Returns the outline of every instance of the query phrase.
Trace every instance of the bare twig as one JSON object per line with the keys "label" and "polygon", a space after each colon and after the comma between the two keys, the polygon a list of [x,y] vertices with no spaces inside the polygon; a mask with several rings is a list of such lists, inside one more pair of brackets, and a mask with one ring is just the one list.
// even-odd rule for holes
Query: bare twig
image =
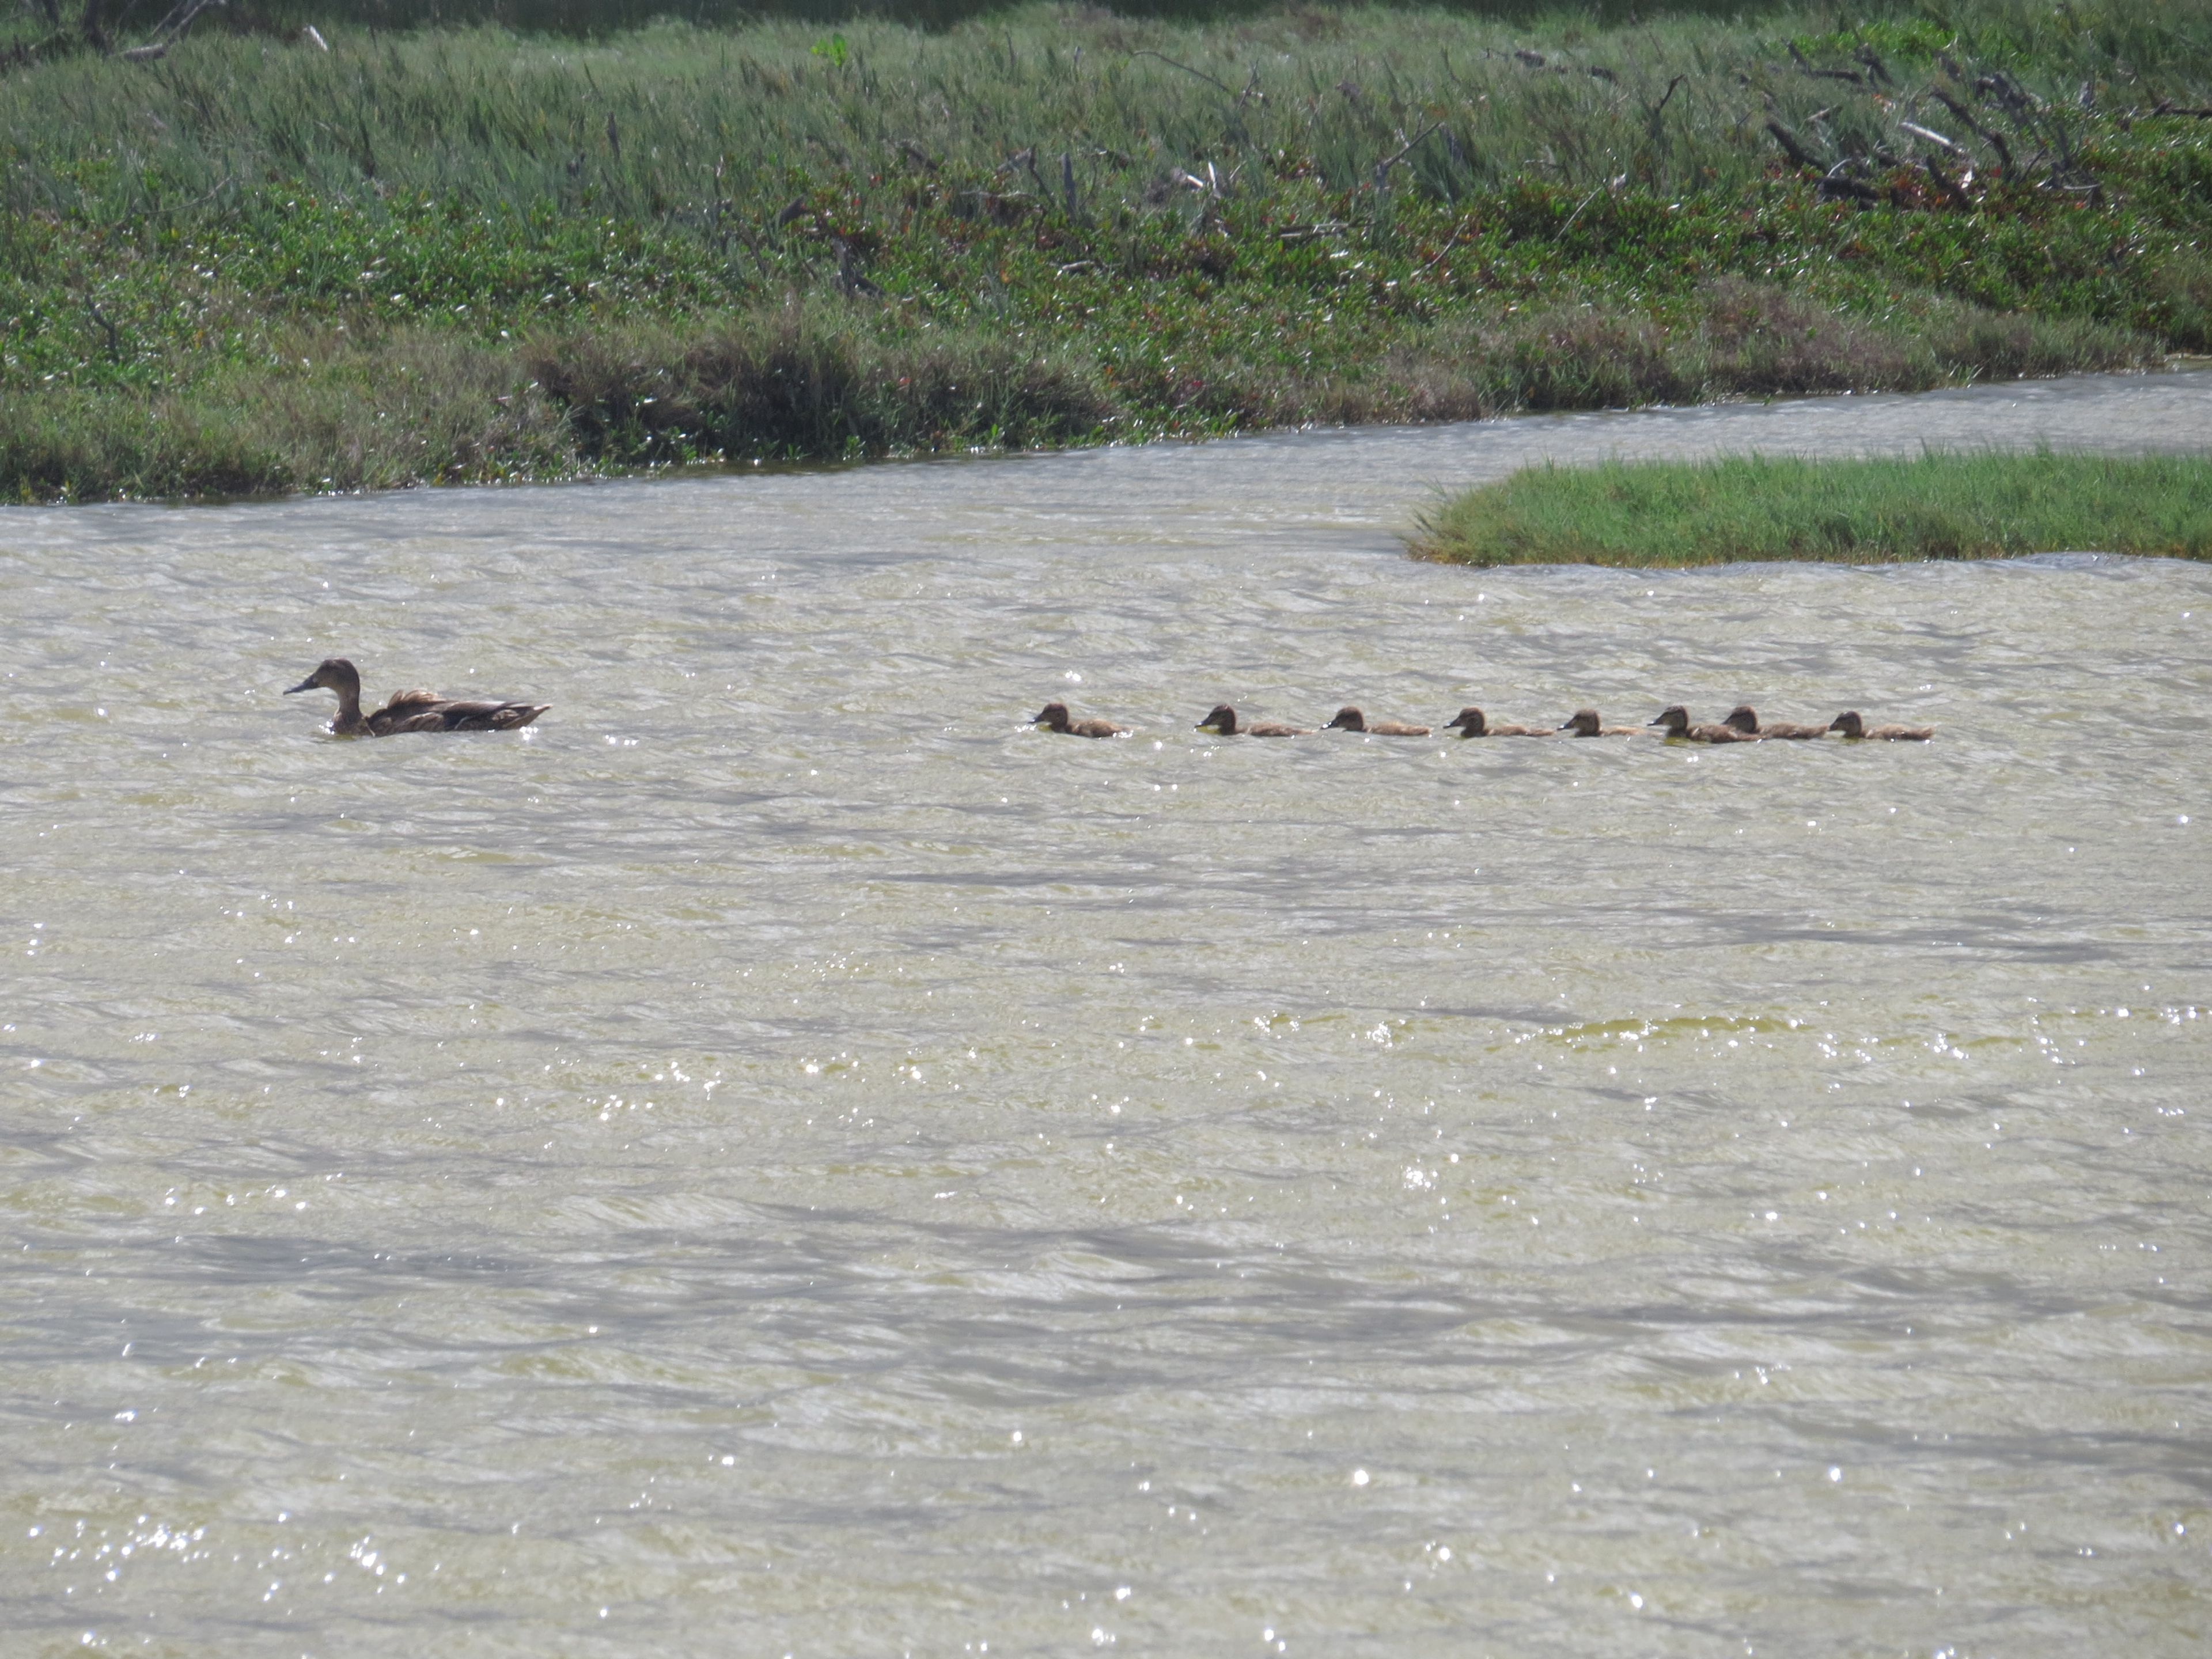
{"label": "bare twig", "polygon": [[1405,142],[1396,152],[1377,161],[1375,174],[1379,188],[1391,169],[1405,159],[1413,149],[1443,127],[1443,120],[1437,120],[1420,131],[1410,140]]}
{"label": "bare twig", "polygon": [[1770,118],[1765,124],[1767,129],[1793,163],[1802,167],[1821,168],[1822,163],[1805,148],[1802,142],[1790,129],[1777,119]]}
{"label": "bare twig", "polygon": [[[210,7],[223,5],[228,0],[181,0],[153,31],[157,38],[152,42],[117,54],[123,61],[141,62],[151,61],[163,58],[175,43],[182,39],[199,16]],[[88,5],[88,16],[92,15],[92,8]]]}
{"label": "bare twig", "polygon": [[1902,131],[1930,143],[1950,154],[1962,156],[1967,154],[1962,147],[1944,135],[1908,120],[1900,119],[1899,125]]}
{"label": "bare twig", "polygon": [[1237,96],[1236,90],[1212,76],[1149,49],[1143,49],[1131,53],[1131,58],[1152,58],[1208,82],[1233,97]]}

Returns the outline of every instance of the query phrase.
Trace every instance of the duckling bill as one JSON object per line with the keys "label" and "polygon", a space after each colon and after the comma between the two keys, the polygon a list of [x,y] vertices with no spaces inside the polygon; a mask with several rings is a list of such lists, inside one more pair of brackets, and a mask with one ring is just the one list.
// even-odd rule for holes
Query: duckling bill
{"label": "duckling bill", "polygon": [[1310,735],[1305,730],[1272,721],[1242,726],[1232,706],[1218,704],[1194,728],[1223,736],[1243,735],[1262,738],[1286,738]]}
{"label": "duckling bill", "polygon": [[340,704],[330,727],[334,735],[376,737],[416,732],[506,731],[528,726],[551,707],[514,701],[465,701],[445,698],[428,690],[414,690],[395,693],[385,706],[364,715],[361,708],[361,678],[354,665],[344,658],[326,659],[301,684],[288,689],[285,696],[325,688],[337,694]]}
{"label": "duckling bill", "polygon": [[1345,706],[1339,710],[1325,729],[1338,729],[1383,737],[1425,737],[1431,734],[1431,727],[1388,720],[1367,721],[1360,709],[1352,706]]}
{"label": "duckling bill", "polygon": [[1032,719],[1031,725],[1042,726],[1053,732],[1092,738],[1106,738],[1123,734],[1126,729],[1103,719],[1093,718],[1073,720],[1066,704],[1056,701],[1048,703]]}

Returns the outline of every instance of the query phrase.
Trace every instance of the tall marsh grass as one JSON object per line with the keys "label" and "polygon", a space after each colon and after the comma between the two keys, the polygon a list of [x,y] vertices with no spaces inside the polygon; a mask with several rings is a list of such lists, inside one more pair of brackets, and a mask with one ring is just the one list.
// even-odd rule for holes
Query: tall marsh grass
{"label": "tall marsh grass", "polygon": [[[317,13],[326,51],[301,38],[279,0],[261,0],[258,32],[203,28],[149,63],[48,46],[31,8],[10,20],[22,52],[0,75],[0,489],[33,498],[237,488],[337,488],[760,455],[824,457],[1880,387],[2154,364],[2165,350],[2212,346],[2212,124],[2188,112],[2212,103],[2212,0],[1877,0],[1845,17],[1832,7],[1239,7],[1198,19],[1075,6],[946,7],[917,27],[869,9],[608,31],[591,3],[446,8],[581,31],[362,27],[415,18],[398,0]],[[1778,129],[1820,167],[1790,162]]]}

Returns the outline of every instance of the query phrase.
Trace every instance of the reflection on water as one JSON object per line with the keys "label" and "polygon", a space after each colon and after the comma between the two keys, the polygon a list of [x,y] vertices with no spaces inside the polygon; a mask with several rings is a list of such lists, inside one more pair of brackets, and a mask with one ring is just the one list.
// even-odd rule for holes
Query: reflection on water
{"label": "reflection on water", "polygon": [[[1407,562],[1389,534],[1425,490],[1537,455],[2014,441],[2204,442],[2204,376],[957,464],[191,511],[131,508],[0,515],[0,601],[13,621],[1,697],[1,1200],[9,1216],[0,1613],[37,1651],[574,1653],[1361,1652],[2192,1652],[2208,1619],[2208,921],[2203,731],[2212,570],[2075,557],[1963,568],[1465,572]],[[1378,719],[1720,712],[1743,698],[1776,719],[1863,710],[1938,725],[1933,745],[1215,740],[1189,728],[1212,702],[1312,725],[1349,700]],[[338,742],[283,687],[342,652],[370,683],[551,702],[526,737]],[[1021,724],[1050,696],[1139,728],[1113,744],[1057,739]]]}

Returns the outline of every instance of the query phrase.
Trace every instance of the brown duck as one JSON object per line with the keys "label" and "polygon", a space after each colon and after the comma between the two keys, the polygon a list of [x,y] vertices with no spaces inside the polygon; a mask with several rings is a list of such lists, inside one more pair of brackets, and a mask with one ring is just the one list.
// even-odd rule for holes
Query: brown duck
{"label": "brown duck", "polygon": [[1749,705],[1739,705],[1726,716],[1723,723],[1743,734],[1764,739],[1813,739],[1825,735],[1832,727],[1822,723],[1762,722]]}
{"label": "brown duck", "polygon": [[1030,724],[1043,726],[1054,732],[1093,738],[1105,738],[1124,734],[1126,729],[1103,719],[1091,718],[1073,720],[1066,703],[1055,701],[1048,703],[1033,719]]}
{"label": "brown duck", "polygon": [[1888,724],[1870,728],[1864,726],[1861,714],[1856,710],[1839,714],[1828,729],[1840,732],[1848,739],[1928,741],[1933,738],[1933,727]]}
{"label": "brown duck", "polygon": [[1558,729],[1577,738],[1614,737],[1632,737],[1644,734],[1641,728],[1604,726],[1597,711],[1586,708],[1577,712]]}
{"label": "brown duck", "polygon": [[334,735],[376,737],[416,732],[503,731],[528,726],[551,706],[516,702],[465,701],[443,698],[430,691],[416,690],[395,693],[385,706],[364,716],[361,708],[361,678],[355,666],[348,659],[337,658],[325,659],[307,678],[285,693],[290,695],[323,687],[336,693],[340,705],[330,727]]}
{"label": "brown duck", "polygon": [[1325,729],[1339,729],[1384,737],[1425,737],[1431,734],[1431,727],[1392,721],[1367,722],[1360,708],[1346,706],[1339,710]]}
{"label": "brown duck", "polygon": [[1490,724],[1481,708],[1471,706],[1463,708],[1444,729],[1456,732],[1464,738],[1487,737],[1516,737],[1547,738],[1555,734],[1550,730],[1513,724]]}
{"label": "brown duck", "polygon": [[1698,743],[1717,744],[1758,741],[1757,738],[1727,724],[1692,724],[1683,705],[1668,707],[1650,726],[1663,728],[1663,735],[1669,738],[1683,738]]}
{"label": "brown duck", "polygon": [[1307,731],[1284,724],[1270,722],[1240,726],[1235,710],[1228,705],[1217,705],[1194,729],[1212,732],[1222,736],[1242,735],[1265,738],[1284,738],[1310,735]]}

